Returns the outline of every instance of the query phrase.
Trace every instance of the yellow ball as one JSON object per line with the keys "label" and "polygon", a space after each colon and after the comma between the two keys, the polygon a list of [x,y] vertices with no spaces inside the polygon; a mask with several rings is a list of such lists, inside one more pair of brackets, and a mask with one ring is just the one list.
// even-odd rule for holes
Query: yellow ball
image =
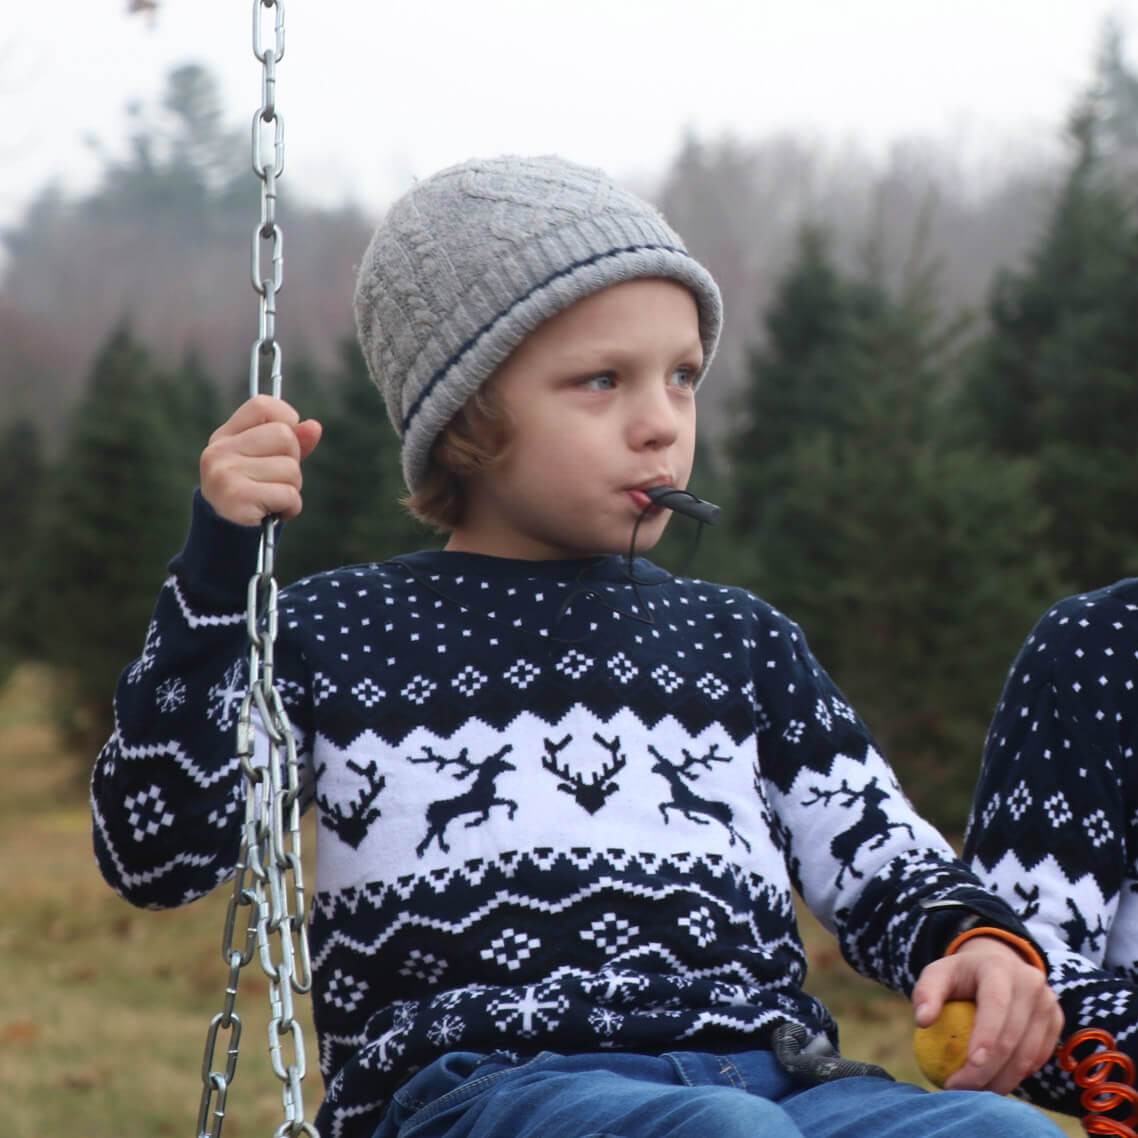
{"label": "yellow ball", "polygon": [[976,1007],[973,1001],[946,1001],[937,1020],[931,1026],[915,1029],[913,1043],[914,1054],[921,1071],[931,1084],[942,1088],[951,1075],[966,1064],[969,1041],[975,1018]]}

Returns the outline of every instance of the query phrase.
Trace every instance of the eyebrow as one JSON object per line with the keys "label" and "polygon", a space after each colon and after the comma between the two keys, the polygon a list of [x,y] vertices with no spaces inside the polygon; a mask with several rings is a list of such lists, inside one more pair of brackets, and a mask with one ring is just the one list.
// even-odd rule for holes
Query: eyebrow
{"label": "eyebrow", "polygon": [[[620,363],[638,355],[638,352],[629,350],[617,343],[596,345],[585,348],[569,347],[559,355],[559,363],[569,368],[587,368],[596,366],[599,360]],[[704,354],[702,341],[697,337],[690,342],[679,347],[672,355],[678,360],[682,360],[686,357],[699,357],[701,362]]]}

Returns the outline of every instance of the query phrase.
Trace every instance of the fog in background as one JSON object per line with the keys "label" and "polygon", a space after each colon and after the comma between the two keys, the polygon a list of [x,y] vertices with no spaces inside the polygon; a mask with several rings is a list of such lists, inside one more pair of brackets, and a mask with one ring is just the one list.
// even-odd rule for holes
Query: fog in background
{"label": "fog in background", "polygon": [[[413,178],[474,153],[552,151],[599,165],[657,202],[721,281],[728,313],[724,344],[704,404],[704,425],[714,437],[724,421],[724,399],[738,386],[747,348],[763,337],[761,315],[805,221],[829,227],[837,262],[851,268],[873,263],[896,282],[916,263],[936,264],[945,305],[980,310],[995,267],[1015,264],[1041,224],[1066,160],[1065,120],[1092,80],[1110,28],[1125,53],[1137,3],[978,4],[819,0],[792,6],[712,0],[697,11],[669,0],[535,5],[505,0],[466,5],[448,1],[429,8],[361,3],[287,5],[286,52],[278,68],[278,105],[287,125],[282,215],[286,271],[277,331],[288,350],[325,364],[348,333],[354,268],[376,216]],[[256,329],[247,249],[260,198],[249,164],[249,121],[260,100],[260,66],[252,54],[251,5],[228,0],[92,3],[67,0],[50,13],[20,5],[1,45],[0,217],[6,225],[0,281],[0,390],[8,414],[28,413],[53,438],[103,337],[123,318],[164,360],[194,350],[214,374],[240,376]]]}

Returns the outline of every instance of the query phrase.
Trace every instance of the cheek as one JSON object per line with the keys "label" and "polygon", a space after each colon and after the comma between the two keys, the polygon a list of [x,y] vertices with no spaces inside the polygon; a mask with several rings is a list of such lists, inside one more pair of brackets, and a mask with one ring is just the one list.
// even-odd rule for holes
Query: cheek
{"label": "cheek", "polygon": [[525,497],[534,494],[540,497],[548,493],[550,489],[576,483],[580,476],[582,461],[579,450],[564,433],[556,430],[548,430],[523,435],[515,440],[503,473],[516,492]]}
{"label": "cheek", "polygon": [[685,479],[690,475],[694,462],[696,435],[694,423],[684,428],[679,438],[674,452],[677,476],[682,473]]}
{"label": "cheek", "polygon": [[602,425],[590,420],[583,421],[571,414],[550,414],[530,423],[522,435],[527,464],[534,469],[563,465],[578,466],[595,464],[599,457],[611,449],[605,442]]}

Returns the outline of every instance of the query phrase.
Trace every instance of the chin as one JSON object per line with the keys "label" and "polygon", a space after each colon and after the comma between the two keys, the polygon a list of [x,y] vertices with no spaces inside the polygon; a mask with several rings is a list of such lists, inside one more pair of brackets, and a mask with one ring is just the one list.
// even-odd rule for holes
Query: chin
{"label": "chin", "polygon": [[[637,535],[634,555],[639,556],[646,556],[654,549],[659,542],[663,534],[662,531],[646,534],[642,532]],[[626,541],[621,552],[627,553],[629,548],[629,543]]]}

